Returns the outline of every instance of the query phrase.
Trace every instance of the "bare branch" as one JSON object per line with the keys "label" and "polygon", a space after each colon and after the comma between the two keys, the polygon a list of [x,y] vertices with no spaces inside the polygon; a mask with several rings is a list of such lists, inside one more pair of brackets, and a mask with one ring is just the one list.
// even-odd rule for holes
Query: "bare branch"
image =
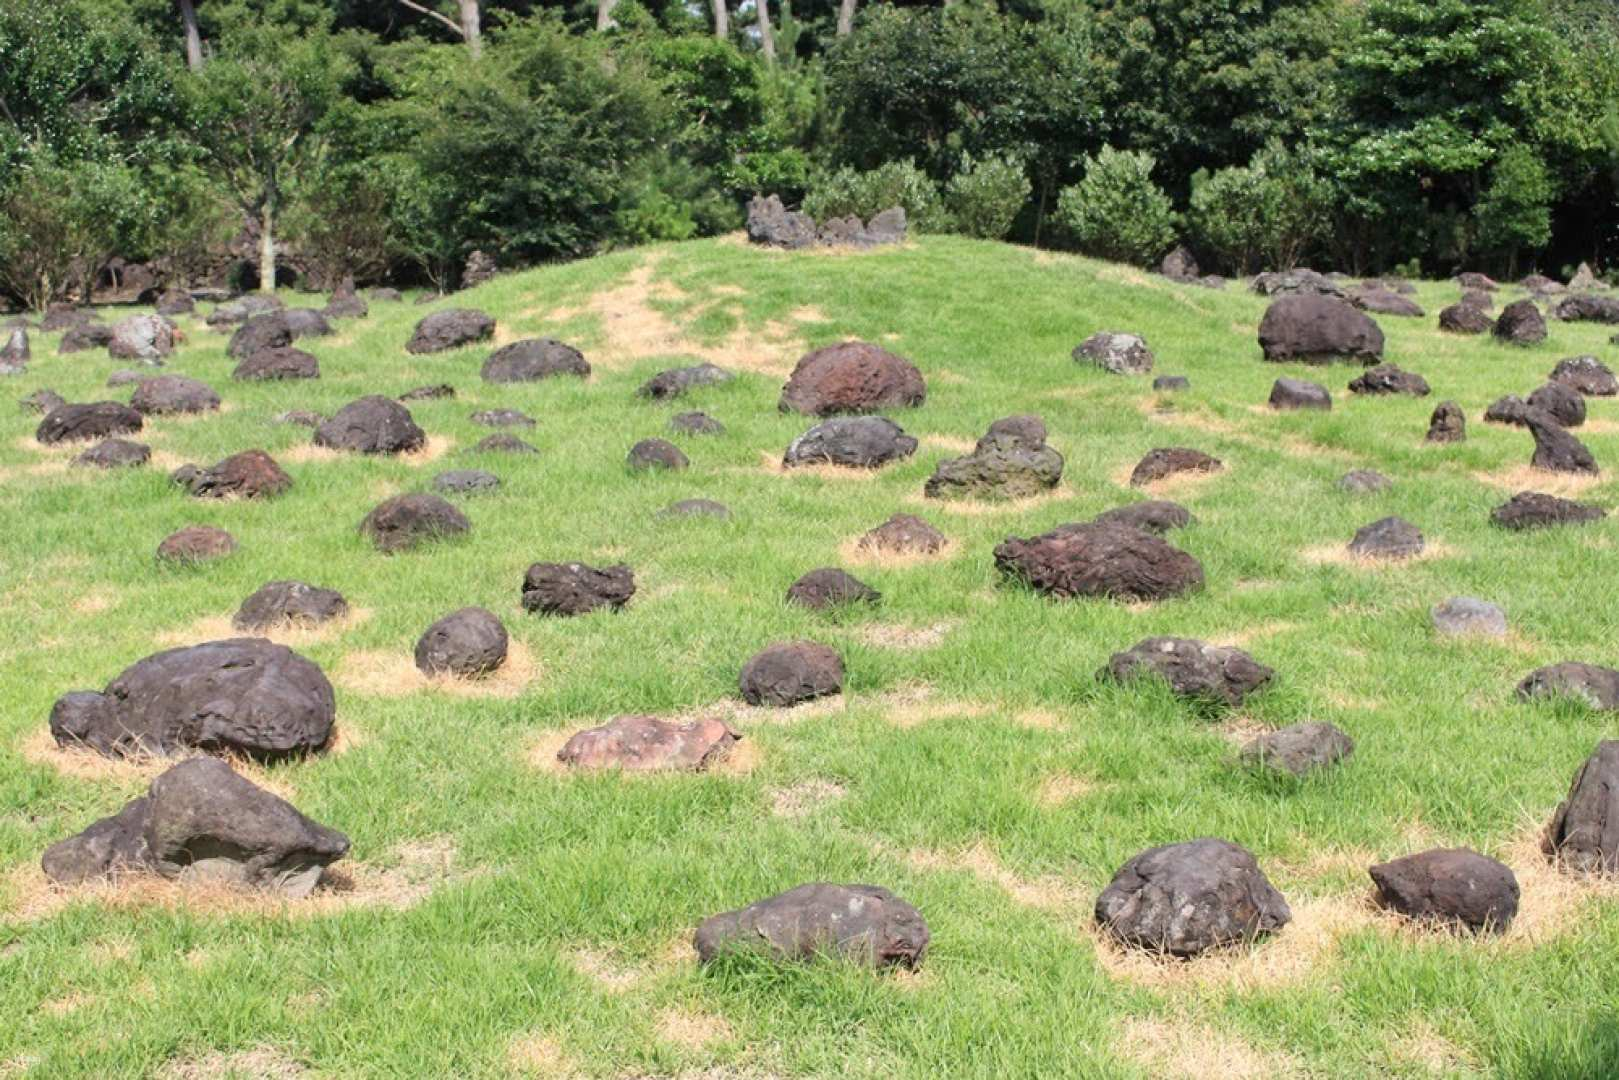
{"label": "bare branch", "polygon": [[396,0],[400,5],[436,20],[455,32],[458,36],[465,37],[465,33],[461,25],[451,18],[411,0]]}

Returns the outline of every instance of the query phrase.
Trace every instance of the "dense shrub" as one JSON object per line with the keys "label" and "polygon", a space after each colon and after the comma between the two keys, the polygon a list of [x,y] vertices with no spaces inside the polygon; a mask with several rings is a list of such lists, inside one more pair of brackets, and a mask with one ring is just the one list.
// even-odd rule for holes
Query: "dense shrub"
{"label": "dense shrub", "polygon": [[888,162],[876,169],[862,171],[846,166],[816,180],[803,204],[805,211],[818,220],[853,215],[865,220],[886,209],[899,205],[905,209],[910,227],[919,232],[947,232],[950,225],[937,185],[910,160]]}
{"label": "dense shrub", "polygon": [[945,188],[945,203],[956,230],[964,235],[997,240],[1004,237],[1030,196],[1032,186],[1021,163],[1008,157],[991,157],[976,162],[965,158],[962,170],[950,179]]}
{"label": "dense shrub", "polygon": [[1244,275],[1259,269],[1287,269],[1297,265],[1311,245],[1320,239],[1328,192],[1309,162],[1273,143],[1254,157],[1249,165],[1194,175],[1188,215],[1192,236],[1200,249],[1215,257],[1223,270]]}
{"label": "dense shrub", "polygon": [[1175,243],[1177,216],[1168,197],[1151,179],[1154,159],[1145,153],[1121,151],[1108,147],[1083,160],[1084,176],[1078,183],[1061,191],[1056,215],[1083,252],[1097,257],[1143,265],[1155,264]]}
{"label": "dense shrub", "polygon": [[1490,182],[1475,208],[1478,242],[1483,249],[1507,257],[1510,264],[1517,252],[1524,249],[1536,251],[1544,247],[1551,237],[1551,204],[1556,194],[1555,186],[1545,165],[1533,150],[1520,145],[1509,148],[1495,161],[1490,174]]}

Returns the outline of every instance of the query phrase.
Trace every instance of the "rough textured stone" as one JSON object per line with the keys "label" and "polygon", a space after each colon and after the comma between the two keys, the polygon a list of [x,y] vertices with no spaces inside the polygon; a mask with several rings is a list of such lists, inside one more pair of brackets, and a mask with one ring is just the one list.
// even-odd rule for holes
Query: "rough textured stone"
{"label": "rough textured stone", "polygon": [[729,953],[759,951],[784,960],[809,960],[832,953],[847,961],[874,968],[895,967],[914,969],[923,960],[930,938],[928,927],[917,909],[885,889],[871,885],[815,883],[803,885],[736,910],[709,917],[697,929],[694,942],[700,963],[707,964]]}
{"label": "rough textured stone", "polygon": [[429,354],[453,349],[485,340],[493,335],[496,321],[484,312],[468,309],[449,309],[430,314],[418,322],[413,334],[406,346],[406,352],[413,354]]}
{"label": "rough textured stone", "polygon": [[1569,296],[1559,301],[1553,310],[1554,317],[1564,321],[1575,321],[1594,322],[1606,324],[1619,324],[1619,299],[1583,294]]}
{"label": "rough textured stone", "polygon": [[1062,455],[1046,444],[1046,429],[1042,420],[1033,414],[1004,417],[994,422],[969,455],[941,461],[925,485],[924,494],[931,498],[1021,499],[1045,493],[1055,487],[1061,478],[1064,462]]}
{"label": "rough textured stone", "polygon": [[332,293],[321,313],[325,319],[348,318],[363,318],[368,316],[369,308],[365,300],[358,294],[353,277],[349,275],[344,277]]}
{"label": "rough textured stone", "polygon": [[20,328],[15,328],[6,336],[4,345],[0,347],[0,368],[10,368],[21,369],[25,367],[32,355],[27,330]]}
{"label": "rough textured stone", "polygon": [[848,341],[812,351],[799,360],[782,392],[778,409],[822,417],[875,410],[920,406],[926,399],[926,387],[919,369],[908,360],[866,342]]}
{"label": "rough textured stone", "polygon": [[1572,697],[1580,699],[1595,709],[1606,711],[1619,709],[1619,671],[1610,668],[1579,662],[1562,662],[1534,670],[1520,682],[1516,692],[1520,698],[1526,700],[1537,697]]}
{"label": "rough textured stone", "polygon": [[814,609],[823,609],[857,603],[877,603],[882,598],[880,593],[841,569],[828,567],[810,571],[795,581],[789,588],[786,595],[787,602]]}
{"label": "rough textured stone", "polygon": [[1221,839],[1205,838],[1143,850],[1124,865],[1098,897],[1095,907],[1095,921],[1121,944],[1187,959],[1217,948],[1246,943],[1283,928],[1291,919],[1291,912],[1284,898],[1261,872],[1254,857],[1242,847]]}
{"label": "rough textured stone", "polygon": [[1072,357],[1076,362],[1089,364],[1115,374],[1128,375],[1149,373],[1153,368],[1154,356],[1144,339],[1137,335],[1118,332],[1103,331],[1092,335],[1073,350]]}
{"label": "rough textured stone", "polygon": [[630,450],[626,460],[627,466],[633,471],[666,470],[684,470],[691,464],[684,452],[667,440],[659,438],[639,440]]}
{"label": "rough textured stone", "polygon": [[188,377],[176,375],[160,375],[140,381],[132,395],[131,406],[143,415],[191,414],[214,411],[220,408],[221,400],[217,392],[205,383]]}
{"label": "rough textured stone", "polygon": [[465,678],[483,677],[500,668],[506,661],[509,643],[508,633],[498,617],[481,607],[466,607],[442,618],[430,626],[417,642],[414,651],[414,659],[417,669],[429,676],[447,674]]}
{"label": "rough textured stone", "polygon": [[679,397],[694,388],[719,384],[735,378],[731,372],[712,364],[704,364],[665,370],[656,374],[638,389],[638,395],[654,400],[667,400]]}
{"label": "rough textured stone", "polygon": [[199,469],[194,466],[184,466],[173,474],[173,479],[195,497],[214,498],[236,497],[243,498],[272,498],[291,488],[293,480],[264,450],[253,449],[234,454],[205,469]]}
{"label": "rough textured stone", "polygon": [[231,620],[233,628],[239,631],[260,631],[293,624],[314,625],[345,617],[349,611],[349,605],[339,592],[293,580],[268,582],[246,598]]}
{"label": "rough textured stone", "polygon": [[1220,471],[1224,468],[1221,461],[1207,454],[1190,448],[1173,447],[1152,449],[1139,461],[1132,471],[1129,483],[1133,486],[1146,486],[1182,473],[1203,473]]}
{"label": "rough textured stone", "polygon": [[1531,300],[1524,299],[1504,306],[1491,331],[1497,340],[1507,343],[1526,346],[1542,342],[1546,339],[1547,333],[1545,321],[1539,310]]}
{"label": "rough textured stone", "polygon": [[1454,280],[1464,289],[1473,289],[1490,292],[1499,289],[1499,283],[1482,273],[1472,271],[1459,273]]}
{"label": "rough textured stone", "polygon": [[110,346],[114,335],[113,327],[100,322],[90,321],[71,326],[66,330],[58,346],[57,351],[61,356]]}
{"label": "rough textured stone", "polygon": [[1511,870],[1503,864],[1466,848],[1433,849],[1368,868],[1376,889],[1375,902],[1410,919],[1476,932],[1502,933],[1509,927],[1518,910],[1519,886]]}
{"label": "rough textured stone", "polygon": [[833,649],[812,641],[798,641],[772,645],[758,652],[745,663],[740,674],[739,683],[742,696],[748,704],[785,707],[841,692],[844,678],[844,667],[841,659]]}
{"label": "rough textured stone", "polygon": [[741,736],[721,719],[709,718],[676,724],[648,716],[619,716],[603,726],[581,731],[573,735],[557,754],[558,761],[571,768],[587,770],[613,768],[636,772],[655,771],[702,771],[724,759]]}
{"label": "rough textured stone", "polygon": [[1568,524],[1581,524],[1603,519],[1607,512],[1603,508],[1538,492],[1518,492],[1508,502],[1491,511],[1491,521],[1496,525],[1517,530]]}
{"label": "rough textured stone", "polygon": [[1022,582],[1042,594],[1062,598],[1083,596],[1156,601],[1200,589],[1204,580],[1203,569],[1196,559],[1153,535],[1120,523],[1078,523],[1066,525],[1027,540],[1013,537],[994,548],[995,563],[1002,576]]}
{"label": "rough textured stone", "polygon": [[1387,288],[1375,287],[1364,284],[1348,291],[1348,298],[1354,307],[1363,311],[1401,317],[1421,317],[1426,313],[1422,307],[1407,297]]}
{"label": "rough textured stone", "polygon": [[1612,875],[1619,872],[1619,741],[1603,740],[1575,774],[1568,795],[1558,806],[1541,839],[1541,848],[1545,855],[1566,869],[1581,873]]}
{"label": "rough textured stone", "polygon": [[75,465],[104,468],[137,467],[147,463],[151,456],[150,448],[144,444],[122,439],[110,438],[96,444],[73,459]]}
{"label": "rough textured stone", "polygon": [[426,434],[414,421],[409,410],[398,402],[380,395],[371,395],[346,404],[332,417],[317,426],[313,439],[315,445],[340,450],[372,454],[396,454],[416,451],[426,445]]}
{"label": "rough textured stone", "polygon": [[1383,332],[1371,318],[1342,300],[1315,294],[1284,295],[1272,303],[1263,316],[1257,335],[1265,360],[1316,363],[1343,360],[1371,364],[1381,359],[1384,346]]}
{"label": "rough textured stone", "polygon": [[1424,538],[1416,526],[1396,516],[1390,516],[1362,527],[1355,534],[1348,547],[1349,552],[1357,557],[1376,559],[1403,559],[1413,557],[1421,553],[1425,547]]}
{"label": "rough textured stone", "polygon": [[1541,409],[1560,425],[1566,428],[1573,428],[1583,425],[1586,419],[1587,411],[1583,395],[1574,388],[1559,382],[1548,382],[1531,393],[1527,403],[1530,407]]}
{"label": "rough textured stone", "polygon": [[320,373],[318,361],[312,354],[290,346],[284,346],[261,350],[244,358],[237,364],[232,373],[232,379],[248,381],[263,381],[319,378]]}
{"label": "rough textured stone", "polygon": [[1473,597],[1452,597],[1433,606],[1430,611],[1431,622],[1439,633],[1451,636],[1503,637],[1509,632],[1505,613],[1498,605]]}
{"label": "rough textured stone", "polygon": [[1329,410],[1333,407],[1330,393],[1323,385],[1305,380],[1283,377],[1275,380],[1268,401],[1270,408],[1280,410],[1309,409]]}
{"label": "rough textured stone", "polygon": [[1315,295],[1341,299],[1344,294],[1342,288],[1330,277],[1306,268],[1296,268],[1292,270],[1266,272],[1255,276],[1252,285],[1253,292],[1268,296]]}
{"label": "rough textured stone", "polygon": [[264,351],[290,347],[293,340],[292,328],[284,313],[279,311],[252,316],[241,324],[232,335],[227,347],[227,355],[235,359],[242,360]]}
{"label": "rough textured stone", "polygon": [[1525,421],[1535,441],[1535,448],[1531,460],[1531,467],[1547,471],[1597,475],[1600,470],[1588,448],[1547,414],[1538,410],[1530,409],[1525,412]]}
{"label": "rough textured stone", "polygon": [[721,422],[700,411],[678,413],[670,419],[669,426],[670,430],[676,433],[694,435],[716,435],[724,433],[725,427]]}
{"label": "rough textured stone", "polygon": [[1165,500],[1146,500],[1106,511],[1096,516],[1093,521],[1098,524],[1123,524],[1160,536],[1172,529],[1182,528],[1190,524],[1192,517],[1186,508],[1174,502]]}
{"label": "rough textured stone", "polygon": [[878,468],[892,461],[909,456],[917,450],[918,442],[893,421],[881,416],[833,417],[820,423],[792,441],[786,450],[782,464],[786,468],[808,465],[832,465],[854,468]]}
{"label": "rough textured stone", "polygon": [[1519,283],[1522,288],[1538,296],[1543,297],[1564,294],[1567,290],[1564,284],[1543,274],[1535,273],[1524,277]]}
{"label": "rough textured stone", "polygon": [[1611,370],[1594,356],[1583,355],[1560,360],[1548,377],[1552,382],[1564,385],[1586,396],[1619,396],[1619,381]]}
{"label": "rough textured stone", "polygon": [[1169,637],[1151,637],[1138,642],[1129,650],[1113,654],[1107,665],[1098,672],[1098,678],[1127,682],[1144,675],[1161,678],[1177,696],[1233,706],[1241,705],[1247,696],[1270,681],[1275,672],[1241,649],[1211,645],[1196,639]]}
{"label": "rough textured stone", "polygon": [[210,561],[227,556],[235,551],[238,545],[233,536],[225,530],[211,526],[192,525],[184,527],[165,538],[156,550],[158,560],[182,564],[192,564]]}
{"label": "rough textured stone", "polygon": [[463,267],[461,278],[462,289],[471,289],[486,283],[498,275],[498,263],[493,256],[481,250],[474,250],[469,254]]}
{"label": "rough textured stone", "polygon": [[282,424],[292,424],[316,429],[327,418],[318,412],[307,410],[299,410],[295,409],[278,414],[275,422]]}
{"label": "rough textured stone", "polygon": [[814,219],[800,212],[787,210],[777,195],[755,196],[748,204],[746,228],[749,240],[754,243],[791,250],[804,249],[817,243],[817,228]]}
{"label": "rough textured stone", "polygon": [[124,319],[113,326],[111,337],[107,345],[110,355],[116,359],[137,360],[156,365],[172,353],[175,339],[174,327],[165,317],[157,315],[137,315]]}
{"label": "rough textured stone", "polygon": [[1431,443],[1453,443],[1466,441],[1466,429],[1465,416],[1460,406],[1453,401],[1446,401],[1440,403],[1431,415],[1429,428],[1424,440]]}
{"label": "rough textured stone", "polygon": [[81,745],[109,757],[146,753],[167,755],[190,749],[216,753],[235,753],[261,760],[272,760],[322,749],[330,739],[335,713],[334,691],[319,667],[291,650],[261,638],[236,638],[158,652],[127,668],[99,694],[80,690],[61,697],[51,711],[50,730],[58,745]]}
{"label": "rough textured stone", "polygon": [[1258,736],[1243,748],[1241,756],[1245,763],[1287,772],[1295,776],[1303,776],[1317,769],[1336,764],[1352,755],[1355,741],[1329,722],[1304,722]]}
{"label": "rough textured stone", "polygon": [[1484,416],[1485,422],[1505,424],[1516,426],[1527,426],[1527,418],[1530,407],[1524,400],[1515,395],[1506,395],[1492,403],[1486,410]]}
{"label": "rough textured stone", "polygon": [[189,315],[195,312],[195,302],[190,293],[180,289],[167,289],[159,296],[155,305],[156,314],[167,316]]}
{"label": "rough textured stone", "polygon": [[433,485],[434,489],[445,494],[472,494],[493,491],[500,486],[500,479],[493,474],[482,470],[451,470],[439,474],[434,478]]}
{"label": "rough textured stone", "polygon": [[723,504],[713,500],[699,498],[678,501],[659,511],[658,517],[681,517],[702,516],[728,519],[731,515],[730,509]]}
{"label": "rough textured stone", "polygon": [[1494,309],[1494,298],[1489,292],[1482,290],[1470,289],[1463,292],[1459,303],[1471,306],[1482,312],[1487,312]]}
{"label": "rough textured stone", "polygon": [[536,426],[536,421],[520,411],[508,408],[499,408],[473,412],[469,418],[472,423],[491,427],[524,427],[531,428]]}
{"label": "rough textured stone", "polygon": [[1352,470],[1339,479],[1339,489],[1351,494],[1371,494],[1386,491],[1393,485],[1387,477],[1373,470]]}
{"label": "rough textured stone", "polygon": [[470,531],[470,522],[457,508],[439,496],[421,493],[394,496],[377,505],[361,522],[358,530],[370,539],[379,552],[392,553],[413,548],[424,542],[454,538]]}
{"label": "rough textured stone", "polygon": [[500,453],[539,454],[538,449],[520,438],[507,434],[495,434],[486,437],[473,446],[473,451],[483,453]]}
{"label": "rough textured stone", "polygon": [[522,585],[521,603],[525,610],[545,615],[576,616],[602,608],[614,611],[622,609],[635,593],[634,574],[628,566],[620,565],[599,568],[580,563],[535,563],[528,567]]}
{"label": "rough textured stone", "polygon": [[1347,385],[1350,393],[1371,395],[1394,394],[1405,394],[1415,396],[1427,396],[1430,392],[1430,387],[1424,378],[1417,374],[1404,371],[1394,364],[1381,364],[1367,370]]}
{"label": "rough textured stone", "polygon": [[1200,275],[1200,267],[1193,253],[1182,244],[1173,250],[1160,262],[1160,275],[1179,282],[1195,281]]}
{"label": "rough textured stone", "polygon": [[86,404],[66,404],[51,410],[44,418],[36,430],[36,441],[46,445],[102,438],[141,431],[144,421],[141,413],[130,407],[117,402],[97,402]]}
{"label": "rough textured stone", "polygon": [[295,899],[307,896],[314,888],[326,867],[348,853],[348,837],[305,817],[289,803],[251,783],[219,759],[199,758],[177,764],[153,780],[148,794],[131,802],[118,814],[95,823],[80,834],[51,846],[41,860],[47,878],[66,886],[131,872],[154,874],[183,883],[223,884],[275,892]]}
{"label": "rough textured stone", "polygon": [[935,554],[943,550],[948,541],[944,534],[916,515],[898,513],[862,535],[857,542],[857,547],[866,550],[896,554],[917,555]]}
{"label": "rough textured stone", "polygon": [[150,371],[130,369],[119,369],[111,373],[104,384],[110,388],[137,384],[153,377]]}
{"label": "rough textured stone", "polygon": [[535,381],[563,375],[589,377],[592,368],[578,349],[556,340],[547,338],[521,340],[507,345],[494,352],[482,365],[481,376],[484,381],[499,384]]}

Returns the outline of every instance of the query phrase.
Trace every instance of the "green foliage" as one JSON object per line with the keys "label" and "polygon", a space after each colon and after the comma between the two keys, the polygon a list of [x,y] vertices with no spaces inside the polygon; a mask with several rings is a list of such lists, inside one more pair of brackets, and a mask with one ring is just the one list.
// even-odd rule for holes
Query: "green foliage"
{"label": "green foliage", "polygon": [[1249,165],[1194,175],[1187,220],[1198,247],[1214,256],[1225,271],[1241,275],[1261,269],[1287,269],[1296,266],[1307,249],[1321,237],[1323,216],[1329,193],[1308,160],[1274,142],[1254,156]]}
{"label": "green foliage", "polygon": [[1557,191],[1545,165],[1531,148],[1519,145],[1510,147],[1497,158],[1491,170],[1491,181],[1475,207],[1479,244],[1487,250],[1506,254],[1510,259],[1523,249],[1535,250],[1543,247],[1551,238],[1550,205]]}
{"label": "green foliage", "polygon": [[46,150],[36,150],[19,164],[0,199],[0,283],[37,311],[77,290],[84,296],[97,271],[121,248],[138,248],[154,223],[141,196],[140,179],[134,171],[117,163],[92,160],[63,163]]}
{"label": "green foliage", "polygon": [[887,163],[875,169],[864,171],[845,166],[817,180],[803,203],[804,210],[818,220],[852,215],[867,220],[883,210],[897,206],[905,208],[909,226],[919,232],[948,232],[951,224],[936,184],[910,159]]}
{"label": "green foliage", "polygon": [[1084,177],[1076,184],[1061,190],[1056,216],[1075,239],[1080,250],[1097,257],[1143,265],[1153,265],[1174,244],[1178,217],[1169,198],[1151,177],[1155,162],[1151,155],[1105,147],[1098,154],[1083,158]]}
{"label": "green foliage", "polygon": [[1021,163],[1009,157],[1001,156],[976,161],[964,157],[963,168],[945,185],[944,200],[956,231],[964,235],[993,240],[1003,238],[1028,200],[1032,186]]}

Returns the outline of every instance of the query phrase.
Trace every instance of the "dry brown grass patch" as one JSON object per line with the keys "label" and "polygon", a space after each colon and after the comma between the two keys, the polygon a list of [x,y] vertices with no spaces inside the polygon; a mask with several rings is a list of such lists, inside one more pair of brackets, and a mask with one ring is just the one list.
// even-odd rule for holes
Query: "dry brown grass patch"
{"label": "dry brown grass patch", "polygon": [[1048,708],[1036,707],[1017,711],[1010,719],[1014,725],[1031,730],[1064,730],[1067,725],[1063,718],[1057,711]]}
{"label": "dry brown grass patch", "polygon": [[584,1075],[574,1061],[564,1050],[558,1039],[541,1033],[524,1033],[513,1038],[507,1048],[507,1061],[513,1070],[524,1076],[561,1080]]}
{"label": "dry brown grass patch", "polygon": [[931,552],[894,551],[873,546],[862,546],[860,536],[840,543],[838,550],[840,560],[851,565],[859,565],[885,569],[901,568],[947,560],[959,554],[959,546],[952,541],[947,541],[939,550]]}
{"label": "dry brown grass patch", "polygon": [[283,1050],[271,1047],[258,1047],[253,1049],[234,1051],[211,1050],[203,1054],[172,1059],[156,1072],[157,1080],[295,1080],[310,1074],[306,1068]]}
{"label": "dry brown grass patch", "polygon": [[905,651],[929,649],[938,646],[956,625],[956,621],[947,620],[920,627],[903,624],[869,624],[861,627],[858,632],[861,639],[867,643],[876,647]]}
{"label": "dry brown grass patch", "polygon": [[40,1010],[52,1016],[59,1017],[68,1015],[92,1003],[96,1000],[95,996],[79,991],[70,991],[64,994],[41,1003]]}
{"label": "dry brown grass patch", "polygon": [[976,447],[976,440],[954,435],[942,434],[924,435],[920,441],[923,446],[959,455],[970,454]]}
{"label": "dry brown grass patch", "polygon": [[93,615],[109,610],[117,604],[117,598],[105,591],[98,589],[94,589],[76,599],[72,604],[72,608],[75,613],[82,615]]}
{"label": "dry brown grass patch", "polygon": [[585,947],[573,951],[570,958],[573,967],[582,975],[596,983],[609,993],[620,994],[633,989],[645,976],[645,972],[623,961],[611,952]]}
{"label": "dry brown grass patch", "polygon": [[803,464],[790,467],[784,465],[781,456],[768,451],[761,451],[759,455],[759,465],[751,470],[741,470],[747,472],[761,472],[767,475],[792,478],[810,477],[835,480],[868,482],[876,479],[882,470],[878,468],[849,467],[826,463]]}
{"label": "dry brown grass patch", "polygon": [[1300,550],[1299,557],[1302,562],[1311,565],[1334,565],[1362,571],[1381,571],[1395,569],[1408,565],[1451,557],[1456,554],[1455,549],[1442,541],[1425,538],[1425,547],[1420,553],[1404,558],[1369,558],[1352,554],[1348,549],[1348,543],[1314,545]]}
{"label": "dry brown grass patch", "polygon": [[1475,472],[1471,474],[1473,479],[1506,492],[1534,491],[1565,497],[1585,492],[1604,483],[1607,478],[1602,475],[1547,471],[1523,465],[1498,470],[1494,472]]}
{"label": "dry brown grass patch", "polygon": [[1152,1076],[1180,1080],[1273,1080],[1307,1075],[1304,1068],[1294,1057],[1280,1052],[1260,1049],[1229,1033],[1185,1018],[1131,1018],[1124,1023],[1117,1037],[1116,1047],[1120,1054],[1149,1070]]}
{"label": "dry brown grass patch", "polygon": [[932,687],[924,684],[915,684],[896,688],[881,695],[880,700],[888,723],[902,729],[909,729],[934,721],[947,718],[975,718],[989,715],[992,709],[983,703],[943,698],[936,695]]}
{"label": "dry brown grass patch", "polygon": [[928,377],[933,381],[948,385],[965,385],[971,382],[969,378],[949,369],[941,369]]}
{"label": "dry brown grass patch", "polygon": [[1046,911],[1075,915],[1088,905],[1087,891],[1075,884],[1050,875],[1035,879],[1023,878],[1005,867],[989,847],[981,842],[955,853],[913,849],[900,854],[912,869],[923,871],[964,872],[981,881],[999,888],[1018,904]]}
{"label": "dry brown grass patch", "polygon": [[1048,777],[1040,784],[1035,797],[1038,804],[1047,808],[1055,808],[1088,796],[1096,790],[1096,784],[1088,779],[1065,772],[1059,772]]}
{"label": "dry brown grass patch", "polygon": [[374,697],[402,697],[426,691],[467,698],[514,698],[520,695],[539,674],[539,668],[530,650],[521,641],[511,640],[506,661],[499,669],[484,678],[470,679],[449,675],[427,676],[418,670],[411,655],[381,650],[351,652],[342,657],[333,675],[333,682],[344,689]]}
{"label": "dry brown grass patch", "polygon": [[686,1009],[666,1008],[659,1013],[655,1026],[656,1035],[661,1040],[689,1050],[701,1050],[716,1042],[722,1042],[733,1037],[732,1029],[722,1016]]}
{"label": "dry brown grass patch", "polygon": [[1401,1022],[1402,1031],[1388,1046],[1391,1057],[1409,1063],[1430,1073],[1451,1077],[1475,1074],[1480,1071],[1480,1062],[1470,1052],[1444,1037],[1428,1022],[1419,1016],[1409,1016]]}
{"label": "dry brown grass patch", "polygon": [[1540,848],[1540,839],[1546,822],[1552,816],[1549,809],[1542,819],[1526,819],[1499,858],[1512,869],[1520,887],[1519,911],[1511,926],[1499,940],[1503,946],[1532,948],[1580,929],[1587,921],[1589,906],[1600,900],[1610,903],[1619,898],[1619,881],[1609,877],[1573,873],[1545,857]]}
{"label": "dry brown grass patch", "polygon": [[1210,643],[1226,647],[1246,648],[1252,642],[1299,629],[1300,624],[1282,620],[1273,620],[1209,638]]}
{"label": "dry brown grass patch", "polygon": [[792,819],[802,818],[844,797],[847,791],[842,785],[823,779],[811,779],[771,791],[771,811],[775,816]]}
{"label": "dry brown grass patch", "polygon": [[229,616],[206,616],[179,630],[165,631],[156,635],[155,642],[168,646],[183,646],[244,637],[261,637],[291,648],[330,640],[369,620],[373,613],[367,608],[351,607],[344,616],[318,623],[292,621],[261,629],[245,631],[235,629]]}
{"label": "dry brown grass patch", "polygon": [[1021,513],[1071,498],[1072,492],[1065,483],[1061,483],[1048,492],[1019,499],[1002,500],[950,499],[930,498],[922,494],[913,494],[906,497],[905,503],[960,516],[984,516]]}

